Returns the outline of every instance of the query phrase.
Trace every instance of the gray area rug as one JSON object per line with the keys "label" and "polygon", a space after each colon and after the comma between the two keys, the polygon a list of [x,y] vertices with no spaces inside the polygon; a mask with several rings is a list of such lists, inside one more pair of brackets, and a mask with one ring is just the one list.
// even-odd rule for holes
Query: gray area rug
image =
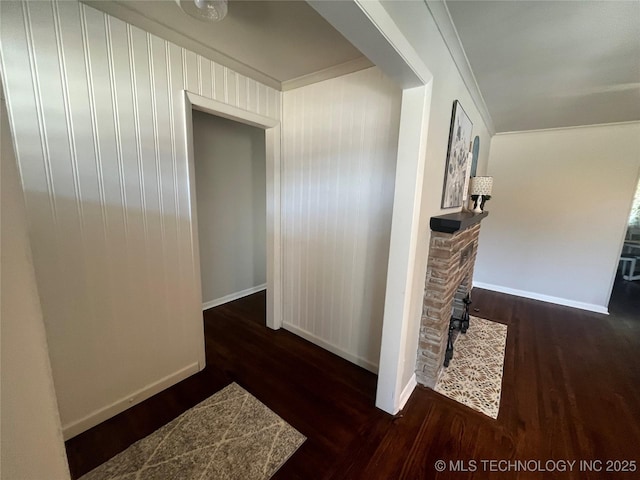
{"label": "gray area rug", "polygon": [[307,439],[249,393],[233,382],[223,389],[95,469],[83,476],[80,480],[214,480],[260,480],[270,478],[302,444]]}
{"label": "gray area rug", "polygon": [[454,345],[454,355],[448,367],[444,369],[435,386],[434,390],[490,417],[496,419],[499,411],[507,331],[507,326],[502,324],[471,316],[469,329],[466,334],[459,334]]}

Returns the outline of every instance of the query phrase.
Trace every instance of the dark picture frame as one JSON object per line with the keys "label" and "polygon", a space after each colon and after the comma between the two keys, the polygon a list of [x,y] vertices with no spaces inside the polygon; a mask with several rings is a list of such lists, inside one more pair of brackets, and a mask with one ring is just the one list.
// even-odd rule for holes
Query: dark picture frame
{"label": "dark picture frame", "polygon": [[469,153],[471,149],[472,139],[473,125],[463,108],[458,100],[454,100],[453,106],[446,162],[441,208],[454,208],[462,206],[469,159]]}

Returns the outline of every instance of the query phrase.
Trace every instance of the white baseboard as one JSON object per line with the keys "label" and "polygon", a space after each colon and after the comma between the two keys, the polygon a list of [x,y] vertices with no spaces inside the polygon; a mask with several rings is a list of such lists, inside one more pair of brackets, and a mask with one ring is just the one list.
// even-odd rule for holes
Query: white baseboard
{"label": "white baseboard", "polygon": [[398,411],[402,410],[406,404],[417,385],[417,381],[415,373],[414,373],[403,390],[399,398]]}
{"label": "white baseboard", "polygon": [[608,308],[599,305],[581,302],[532,292],[515,289],[507,287],[474,281],[472,286],[479,288],[517,296],[541,301],[580,309],[608,315],[609,313]]}
{"label": "white baseboard", "polygon": [[378,365],[360,357],[352,354],[334,345],[329,343],[309,332],[286,322],[283,322],[283,328],[303,338],[308,341],[325,349],[336,355],[349,361],[369,371],[378,374]]}
{"label": "white baseboard", "polygon": [[267,289],[267,284],[265,283],[260,285],[253,287],[237,292],[209,301],[203,303],[202,307],[203,311],[247,296]]}
{"label": "white baseboard", "polygon": [[114,416],[158,393],[186,378],[196,373],[200,370],[200,365],[196,362],[185,367],[114,402],[107,406],[97,410],[80,419],[63,426],[63,436],[65,441],[89,429]]}

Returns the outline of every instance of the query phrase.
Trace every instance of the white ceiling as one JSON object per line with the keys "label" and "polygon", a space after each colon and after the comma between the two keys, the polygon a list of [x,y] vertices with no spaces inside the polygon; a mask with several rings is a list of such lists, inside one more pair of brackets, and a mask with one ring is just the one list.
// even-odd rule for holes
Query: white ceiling
{"label": "white ceiling", "polygon": [[530,130],[640,120],[640,1],[471,1],[447,0],[446,4],[477,84],[498,132]]}
{"label": "white ceiling", "polygon": [[227,17],[218,23],[207,23],[185,15],[174,0],[150,1],[131,0],[103,1],[82,0],[85,3],[169,40],[276,88],[282,88],[282,84],[321,71],[335,68],[337,76],[372,65],[358,50],[304,1],[229,0]]}

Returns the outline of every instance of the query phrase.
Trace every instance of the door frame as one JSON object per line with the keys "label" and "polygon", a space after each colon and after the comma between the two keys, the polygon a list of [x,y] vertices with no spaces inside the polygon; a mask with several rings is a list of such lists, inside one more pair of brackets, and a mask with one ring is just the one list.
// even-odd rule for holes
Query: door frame
{"label": "door frame", "polygon": [[418,242],[425,239],[424,232],[428,232],[428,218],[423,211],[422,202],[433,85],[433,74],[391,17],[380,0],[344,0],[336,3],[320,0],[306,0],[310,5],[402,89],[402,97],[396,166],[395,188],[391,230],[376,399],[376,407],[394,415],[403,408],[417,384],[414,371],[417,352],[426,265],[421,265],[417,258]]}
{"label": "door frame", "polygon": [[193,260],[200,303],[202,305],[202,296],[196,192],[195,179],[195,167],[192,111],[196,110],[235,121],[244,124],[260,128],[265,131],[266,165],[266,235],[267,243],[266,252],[267,300],[266,323],[269,328],[276,330],[282,326],[282,274],[281,215],[280,211],[281,201],[281,138],[281,127],[278,119],[257,114],[197,94],[183,89],[185,116],[189,186],[189,206],[191,218],[191,239],[193,247]]}

